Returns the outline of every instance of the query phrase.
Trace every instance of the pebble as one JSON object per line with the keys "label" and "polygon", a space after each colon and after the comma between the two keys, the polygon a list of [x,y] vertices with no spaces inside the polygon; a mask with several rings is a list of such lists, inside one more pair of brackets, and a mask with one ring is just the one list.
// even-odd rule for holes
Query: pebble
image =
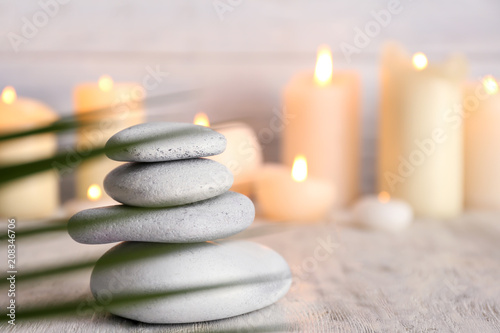
{"label": "pebble", "polygon": [[[111,249],[99,259],[92,273],[90,286],[95,299],[106,300],[107,310],[116,315],[147,323],[160,323],[167,324],[200,322],[227,318],[257,310],[272,304],[284,296],[291,286],[291,274],[288,264],[279,254],[264,246],[255,243],[243,241],[228,241],[218,243],[212,242],[181,244],[130,242],[121,243]],[[125,298],[128,302],[117,303]]]}
{"label": "pebble", "polygon": [[407,202],[396,199],[392,199],[386,203],[381,203],[376,196],[368,196],[359,200],[353,207],[352,213],[354,222],[360,226],[365,228],[393,232],[398,232],[409,227],[412,222],[414,217],[412,207]]}
{"label": "pebble", "polygon": [[[156,162],[195,158],[216,155],[221,153],[225,150],[227,141],[223,135],[207,127],[186,123],[155,122],[136,125],[123,130],[117,133],[110,138],[106,144],[107,148],[117,145],[125,145],[124,147],[107,152],[107,156],[111,159],[119,161],[138,162]],[[145,142],[135,143],[138,141],[147,141]]]}
{"label": "pebble", "polygon": [[68,221],[68,232],[75,241],[86,244],[100,244],[124,241],[135,241],[175,243],[200,242],[225,238],[243,231],[254,221],[255,211],[252,201],[244,195],[234,192],[228,192],[219,196],[187,205],[168,208],[143,208],[120,205],[90,209],[79,212]]}
{"label": "pebble", "polygon": [[233,175],[223,164],[208,159],[198,158],[166,162],[148,163],[128,163],[120,166],[111,171],[104,179],[104,188],[107,194],[117,201],[127,205],[141,207],[167,207],[187,204],[207,199],[221,194],[229,190],[233,182]]}

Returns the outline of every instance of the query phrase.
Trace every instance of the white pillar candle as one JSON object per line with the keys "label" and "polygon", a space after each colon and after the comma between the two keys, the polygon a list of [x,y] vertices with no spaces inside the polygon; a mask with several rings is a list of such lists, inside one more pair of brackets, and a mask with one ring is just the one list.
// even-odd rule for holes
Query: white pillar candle
{"label": "white pillar candle", "polygon": [[393,197],[403,199],[409,202],[417,215],[435,218],[451,218],[461,214],[463,207],[463,127],[452,120],[448,117],[455,112],[460,112],[462,105],[462,84],[465,77],[466,68],[465,61],[460,57],[453,58],[443,65],[427,65],[427,58],[422,54],[416,54],[413,59],[397,46],[392,44],[385,47],[382,59],[382,99],[379,123],[379,154],[378,183],[380,191],[388,191]]}
{"label": "white pillar candle", "polygon": [[307,177],[307,160],[303,157],[297,157],[292,169],[284,166],[271,164],[265,165],[259,173],[259,177],[255,184],[255,189],[256,199],[263,216],[271,220],[284,221],[295,221],[300,222],[317,221],[325,218],[332,206],[334,199],[334,192],[330,182]]}
{"label": "white pillar candle", "polygon": [[476,82],[467,87],[463,105],[470,106],[465,119],[465,199],[466,207],[471,209],[490,210],[500,211],[500,96],[497,81],[492,77],[485,77],[482,82]]}
{"label": "white pillar candle", "polygon": [[210,126],[209,120],[206,114],[199,113],[195,116],[194,123],[200,125],[210,127],[214,130],[225,136],[227,140],[227,145],[225,151],[217,156],[206,157],[225,165],[233,174],[234,180],[231,190],[250,196],[252,193],[253,183],[262,165],[263,159],[262,150],[256,134],[250,126],[241,122],[230,122],[218,124]]}
{"label": "white pillar candle", "polygon": [[[0,216],[7,217],[13,217],[21,219],[35,219],[49,217],[55,213],[59,205],[59,186],[58,175],[53,169],[19,179],[0,186]],[[41,102],[25,98],[17,98],[15,90],[11,87],[7,87],[3,90],[0,105],[0,134],[6,134],[47,125],[58,119],[57,115],[47,106]],[[6,166],[48,158],[54,155],[57,149],[56,135],[50,134],[42,134],[6,141],[0,144],[0,165]]]}
{"label": "white pillar candle", "polygon": [[332,71],[332,61],[330,52],[327,48],[323,47],[319,50],[315,73],[310,72],[300,73],[293,77],[284,89],[284,111],[286,115],[287,123],[284,131],[282,156],[284,164],[291,167],[295,156],[303,153],[308,159],[309,172],[312,177],[328,180],[336,190],[335,206],[344,207],[357,197],[359,190],[359,180],[360,176],[359,165],[360,152],[359,129],[359,97],[360,83],[359,76],[354,72],[342,72]]}
{"label": "white pillar candle", "polygon": [[[82,119],[93,121],[94,125],[84,127],[78,130],[77,137],[77,149],[97,148],[103,146],[112,135],[121,130],[140,123],[144,122],[144,111],[142,107],[142,99],[145,93],[143,88],[139,84],[133,83],[114,83],[109,76],[102,76],[97,83],[86,83],[78,85],[74,92],[74,102],[77,115],[84,116],[86,112],[108,108],[100,112],[96,112]],[[105,156],[101,155],[81,163],[76,172],[76,195],[79,200],[87,200],[87,191],[91,185],[96,184],[103,188],[103,178],[113,169],[122,163],[111,160]],[[102,199],[110,199],[107,194],[103,193]]]}
{"label": "white pillar candle", "polygon": [[406,201],[395,199],[391,199],[389,194],[386,192],[382,192],[377,196],[367,196],[360,199],[353,207],[353,218],[355,223],[368,228],[390,231],[399,231],[409,226],[413,220],[413,212],[411,207]]}

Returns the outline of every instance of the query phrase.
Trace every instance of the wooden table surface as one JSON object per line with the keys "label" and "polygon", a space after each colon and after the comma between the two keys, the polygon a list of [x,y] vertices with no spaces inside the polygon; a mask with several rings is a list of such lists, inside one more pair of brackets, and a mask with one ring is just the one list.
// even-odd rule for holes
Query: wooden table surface
{"label": "wooden table surface", "polygon": [[[86,313],[17,323],[15,330],[2,319],[0,330],[27,332],[249,332],[257,331],[346,332],[500,332],[500,216],[469,213],[460,219],[448,222],[416,221],[409,229],[397,234],[362,229],[332,221],[313,225],[281,225],[276,228],[259,219],[244,233],[252,240],[271,247],[283,255],[290,265],[294,276],[292,287],[288,294],[276,304],[252,313],[220,321],[181,325],[148,325],[124,319],[105,313]],[[75,243],[64,231],[18,239],[18,274],[55,265],[99,257],[110,245],[83,245]],[[25,305],[42,305],[91,297],[89,287],[90,268],[58,276],[17,283],[18,312]],[[6,246],[2,246],[2,270],[6,272],[5,259]],[[1,292],[2,307],[6,305],[6,289],[3,285]],[[266,235],[257,235],[261,230],[266,230]]]}

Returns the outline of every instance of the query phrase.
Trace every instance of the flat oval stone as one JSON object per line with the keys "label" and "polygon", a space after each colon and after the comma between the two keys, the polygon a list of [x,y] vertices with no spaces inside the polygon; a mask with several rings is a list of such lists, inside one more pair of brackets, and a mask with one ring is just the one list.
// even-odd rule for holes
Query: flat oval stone
{"label": "flat oval stone", "polygon": [[120,166],[111,171],[104,179],[104,189],[112,198],[121,203],[132,206],[143,207],[167,207],[187,204],[211,198],[227,191],[233,183],[233,175],[223,164],[207,159],[200,158],[194,159],[152,163],[128,163]]}
{"label": "flat oval stone", "polygon": [[111,249],[98,260],[92,273],[90,287],[94,297],[112,313],[127,318],[147,323],[160,323],[167,324],[200,322],[221,319],[239,315],[263,308],[277,301],[287,293],[291,284],[291,274],[288,264],[279,254],[268,248],[257,243],[242,241],[229,241],[218,243],[211,242],[183,244],[128,242],[121,243]]}
{"label": "flat oval stone", "polygon": [[243,231],[254,221],[255,211],[252,201],[244,195],[234,192],[228,192],[219,196],[187,205],[168,208],[144,208],[125,206],[121,205],[89,209],[79,212],[68,221],[68,232],[75,241],[87,244],[99,244],[123,241],[135,241],[176,243],[199,242],[225,238]]}
{"label": "flat oval stone", "polygon": [[152,123],[145,123],[133,126],[123,130],[117,133],[110,138],[106,144],[107,149],[115,148],[105,154],[111,159],[119,161],[140,162],[156,162],[195,158],[216,155],[222,153],[226,147],[226,138],[221,134],[207,127],[186,123],[158,122]]}

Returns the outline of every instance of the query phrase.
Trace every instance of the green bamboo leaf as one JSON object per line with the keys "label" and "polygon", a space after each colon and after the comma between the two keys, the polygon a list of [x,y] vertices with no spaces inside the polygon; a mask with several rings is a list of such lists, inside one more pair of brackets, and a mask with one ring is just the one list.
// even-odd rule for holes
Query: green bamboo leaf
{"label": "green bamboo leaf", "polygon": [[135,141],[131,143],[121,144],[109,145],[88,149],[77,150],[75,151],[70,150],[63,152],[61,152],[52,157],[40,160],[15,165],[11,165],[0,167],[0,185],[4,183],[40,172],[52,169],[59,171],[61,173],[66,172],[75,168],[83,161],[109,152],[126,148],[130,145],[140,144],[168,138],[182,133],[186,130],[179,130],[176,132],[171,132],[164,135],[166,136],[156,136]]}
{"label": "green bamboo leaf", "polygon": [[[18,275],[17,280],[19,282],[29,281],[35,279],[48,277],[68,273],[79,270],[93,267],[95,264],[97,259],[91,259],[74,263],[61,265],[43,269],[25,272]],[[243,233],[226,239],[228,240],[247,239],[285,231],[289,229],[289,226],[276,224],[271,226],[265,225],[257,226],[247,231],[241,232]],[[66,230],[66,224],[62,225],[48,226],[30,230],[16,232],[16,239],[24,237],[35,236],[47,232],[58,232]],[[149,248],[141,251],[137,251],[134,255],[120,258],[122,259],[107,262],[108,265],[124,263],[135,260],[139,260],[148,256],[153,256],[157,253],[150,252]],[[0,286],[10,282],[6,279],[8,275],[0,277]],[[5,239],[6,237],[1,238]]]}
{"label": "green bamboo leaf", "polygon": [[[103,116],[103,113],[110,113],[114,111],[114,107],[105,107],[92,110],[78,115],[74,115],[75,111],[68,112],[72,115],[63,117],[57,121],[48,125],[23,131],[0,135],[0,142],[4,141],[33,135],[49,133],[55,133],[74,129],[85,126],[91,125],[95,123],[96,115]],[[153,105],[164,105],[174,103],[194,97],[202,90],[196,89],[195,90],[191,90],[172,93],[148,97],[142,100],[142,102],[152,106]],[[136,107],[130,107],[130,111],[138,108]]]}
{"label": "green bamboo leaf", "polygon": [[21,164],[0,167],[0,185],[16,179],[31,175],[36,173],[53,169],[63,172],[74,168],[77,166],[75,162],[69,159],[75,155],[78,156],[79,162],[98,156],[112,149],[107,149],[104,147],[100,147],[89,150],[83,151],[74,151],[76,152],[68,151],[59,153],[53,157]]}
{"label": "green bamboo leaf", "polygon": [[[67,231],[67,219],[60,220],[56,220],[47,222],[48,225],[40,227],[18,230],[15,231],[16,239],[21,238],[32,236],[37,236],[44,233]],[[0,241],[4,241],[10,239],[7,233],[0,235]]]}
{"label": "green bamboo leaf", "polygon": [[[87,268],[91,268],[96,264],[97,259],[89,259],[91,260],[80,261],[76,263],[71,264],[52,267],[47,269],[37,270],[30,272],[23,273],[16,276],[16,282],[23,282],[28,281],[39,278],[44,278],[56,275],[57,276],[63,274],[72,272]],[[7,279],[8,275],[2,277],[3,281],[0,281],[0,285],[8,284],[9,281]]]}
{"label": "green bamboo leaf", "polygon": [[86,124],[79,122],[75,120],[67,119],[62,119],[48,125],[28,130],[22,131],[1,135],[0,136],[0,142],[32,135],[42,134],[49,133],[55,133],[73,129],[86,125]]}
{"label": "green bamboo leaf", "polygon": [[[106,312],[110,307],[125,306],[130,304],[152,300],[159,298],[171,297],[190,293],[194,293],[209,290],[213,290],[259,283],[284,278],[280,276],[269,275],[258,279],[249,279],[195,287],[190,287],[176,290],[155,292],[144,294],[116,295],[106,304],[100,304],[99,301],[87,298],[80,298],[73,301],[61,303],[40,307],[32,307],[25,309],[19,310],[17,314],[17,318],[22,321],[26,320],[30,320],[38,318],[47,318],[53,316],[62,317],[60,316],[77,315],[82,314],[86,309],[96,313]],[[277,330],[283,325],[275,324],[267,324],[260,327],[264,331]],[[260,331],[258,326],[256,327],[252,325],[252,332]],[[237,329],[245,329],[240,327],[229,330],[233,332]]]}
{"label": "green bamboo leaf", "polygon": [[[284,232],[294,225],[289,224],[275,223],[271,224],[260,225],[246,230],[236,235],[228,237],[227,239],[235,240],[242,239],[248,239],[261,236]],[[68,219],[58,219],[56,220],[48,221],[44,226],[20,230],[16,230],[16,239],[30,237],[34,237],[44,233],[63,232],[67,232],[67,225]],[[4,234],[0,235],[0,241],[5,241],[9,239],[8,234]]]}
{"label": "green bamboo leaf", "polygon": [[[52,276],[92,267],[96,264],[97,259],[89,259],[70,264],[66,264],[29,272],[23,272],[22,274],[18,274],[17,278],[17,282],[23,282],[39,278]],[[126,257],[116,258],[112,260],[103,258],[103,264],[108,265],[117,265],[143,259],[146,257],[153,257],[159,255],[148,248],[136,252]],[[0,280],[0,285],[8,283],[10,282],[6,279],[9,275],[4,275]]]}

